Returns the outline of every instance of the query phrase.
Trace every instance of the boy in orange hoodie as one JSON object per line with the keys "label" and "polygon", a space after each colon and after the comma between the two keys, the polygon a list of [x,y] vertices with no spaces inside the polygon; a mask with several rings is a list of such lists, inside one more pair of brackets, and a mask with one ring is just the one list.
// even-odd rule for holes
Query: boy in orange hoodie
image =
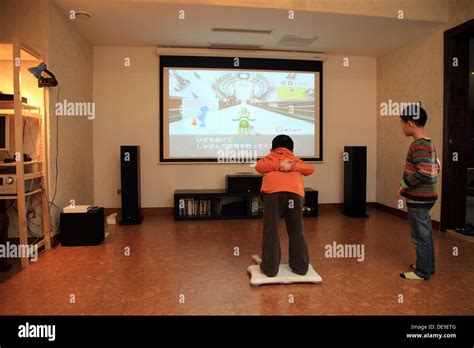
{"label": "boy in orange hoodie", "polygon": [[263,234],[261,271],[269,277],[274,277],[278,273],[281,257],[281,253],[278,229],[278,222],[281,217],[285,217],[287,231],[289,238],[289,265],[293,272],[300,275],[306,275],[309,265],[309,258],[307,244],[304,236],[302,216],[302,210],[304,198],[304,185],[302,175],[307,176],[314,172],[314,166],[304,162],[293,154],[294,143],[288,135],[279,135],[273,139],[271,153],[258,161],[255,168],[259,173],[264,174],[261,190],[263,197],[263,217],[264,221]]}

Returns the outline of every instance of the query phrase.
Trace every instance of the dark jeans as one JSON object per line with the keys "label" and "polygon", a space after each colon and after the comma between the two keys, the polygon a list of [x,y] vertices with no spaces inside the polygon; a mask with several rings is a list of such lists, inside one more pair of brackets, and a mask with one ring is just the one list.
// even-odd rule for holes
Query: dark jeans
{"label": "dark jeans", "polygon": [[304,236],[302,214],[303,198],[296,194],[288,192],[278,192],[271,194],[263,194],[263,217],[264,221],[262,249],[262,260],[260,267],[263,273],[270,277],[276,276],[278,272],[281,259],[281,253],[278,226],[279,219],[284,216],[286,223],[286,227],[289,238],[289,265],[294,273],[301,275],[306,275],[309,265],[309,258],[307,244]]}
{"label": "dark jeans", "polygon": [[411,237],[416,249],[416,267],[415,274],[425,279],[430,279],[431,273],[435,273],[435,264],[434,245],[432,233],[432,225],[429,211],[434,204],[423,205],[419,206],[416,203],[408,204],[408,221],[409,221]]}

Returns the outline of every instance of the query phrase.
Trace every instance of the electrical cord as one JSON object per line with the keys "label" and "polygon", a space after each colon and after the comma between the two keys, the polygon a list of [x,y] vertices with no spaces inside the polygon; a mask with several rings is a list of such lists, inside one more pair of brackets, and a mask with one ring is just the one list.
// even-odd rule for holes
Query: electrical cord
{"label": "electrical cord", "polygon": [[[54,202],[57,192],[58,181],[59,171],[58,161],[59,155],[59,118],[56,114],[56,143],[55,174],[55,184],[53,198],[49,201],[49,194],[46,189],[42,187],[48,203],[48,211],[50,226],[50,232],[59,232],[59,226],[54,226],[51,210],[52,207],[54,207],[60,211],[62,210]],[[57,93],[56,102],[59,102],[60,92],[60,86],[58,82],[57,89]],[[47,164],[42,164],[45,165]]]}
{"label": "electrical cord", "polygon": [[10,205],[6,208],[5,207],[5,212],[9,210],[13,205],[15,202],[15,200],[11,200],[11,201]]}
{"label": "electrical cord", "polygon": [[[30,222],[30,217],[29,219],[28,214],[26,214],[27,224],[27,232],[29,232],[29,235],[37,238],[44,237],[36,232],[32,231],[32,229],[28,226],[28,222]],[[15,206],[13,209],[18,216],[18,210]]]}
{"label": "electrical cord", "polygon": [[[55,169],[55,184],[54,193],[51,201],[51,205],[54,205],[54,201],[57,193],[58,180],[59,170],[58,164],[59,152],[59,117],[60,116],[56,115],[56,148]],[[57,92],[57,102],[59,102],[60,88],[59,82],[57,86],[58,87]]]}
{"label": "electrical cord", "polygon": [[37,223],[33,221],[34,220],[27,215],[27,229],[31,236],[39,238],[45,236],[40,232],[36,232],[32,230],[34,229],[29,226],[32,225],[36,227],[36,229],[41,229],[41,228],[43,224],[43,220],[42,215],[39,215],[40,221],[40,223]]}

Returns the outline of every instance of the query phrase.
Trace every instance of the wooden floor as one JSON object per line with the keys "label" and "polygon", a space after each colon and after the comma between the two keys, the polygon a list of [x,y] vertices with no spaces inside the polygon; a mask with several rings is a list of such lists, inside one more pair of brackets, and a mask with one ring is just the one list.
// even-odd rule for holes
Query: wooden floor
{"label": "wooden floor", "polygon": [[[474,242],[435,231],[437,273],[431,281],[412,281],[401,279],[399,273],[407,270],[415,257],[406,220],[373,209],[368,219],[350,219],[335,211],[322,212],[319,217],[305,220],[305,231],[309,246],[312,265],[323,278],[322,285],[286,285],[250,287],[246,267],[252,263],[251,254],[260,254],[261,220],[174,222],[171,217],[146,217],[142,226],[107,226],[109,234],[104,244],[96,247],[59,247],[41,254],[38,262],[23,270],[16,264],[12,271],[0,274],[0,315],[68,315],[72,314],[109,315],[400,315],[474,315]],[[325,258],[325,244],[365,244],[365,261],[359,262],[355,259]],[[282,225],[283,262],[287,260],[287,238]],[[453,246],[458,248],[459,256],[452,256]],[[131,256],[124,256],[124,249],[130,247]],[[239,247],[240,256],[234,256],[234,247]],[[70,303],[71,295],[75,295],[75,303]]]}

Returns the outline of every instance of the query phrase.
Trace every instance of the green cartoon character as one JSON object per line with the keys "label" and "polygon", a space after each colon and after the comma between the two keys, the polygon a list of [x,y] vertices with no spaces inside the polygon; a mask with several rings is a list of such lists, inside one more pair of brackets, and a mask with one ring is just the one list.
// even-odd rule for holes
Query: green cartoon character
{"label": "green cartoon character", "polygon": [[255,121],[255,119],[250,119],[250,113],[246,108],[242,108],[239,112],[239,118],[237,119],[233,119],[233,121],[238,121],[238,127],[237,134],[241,135],[245,134],[250,135],[251,129],[253,129],[250,124],[250,121]]}

